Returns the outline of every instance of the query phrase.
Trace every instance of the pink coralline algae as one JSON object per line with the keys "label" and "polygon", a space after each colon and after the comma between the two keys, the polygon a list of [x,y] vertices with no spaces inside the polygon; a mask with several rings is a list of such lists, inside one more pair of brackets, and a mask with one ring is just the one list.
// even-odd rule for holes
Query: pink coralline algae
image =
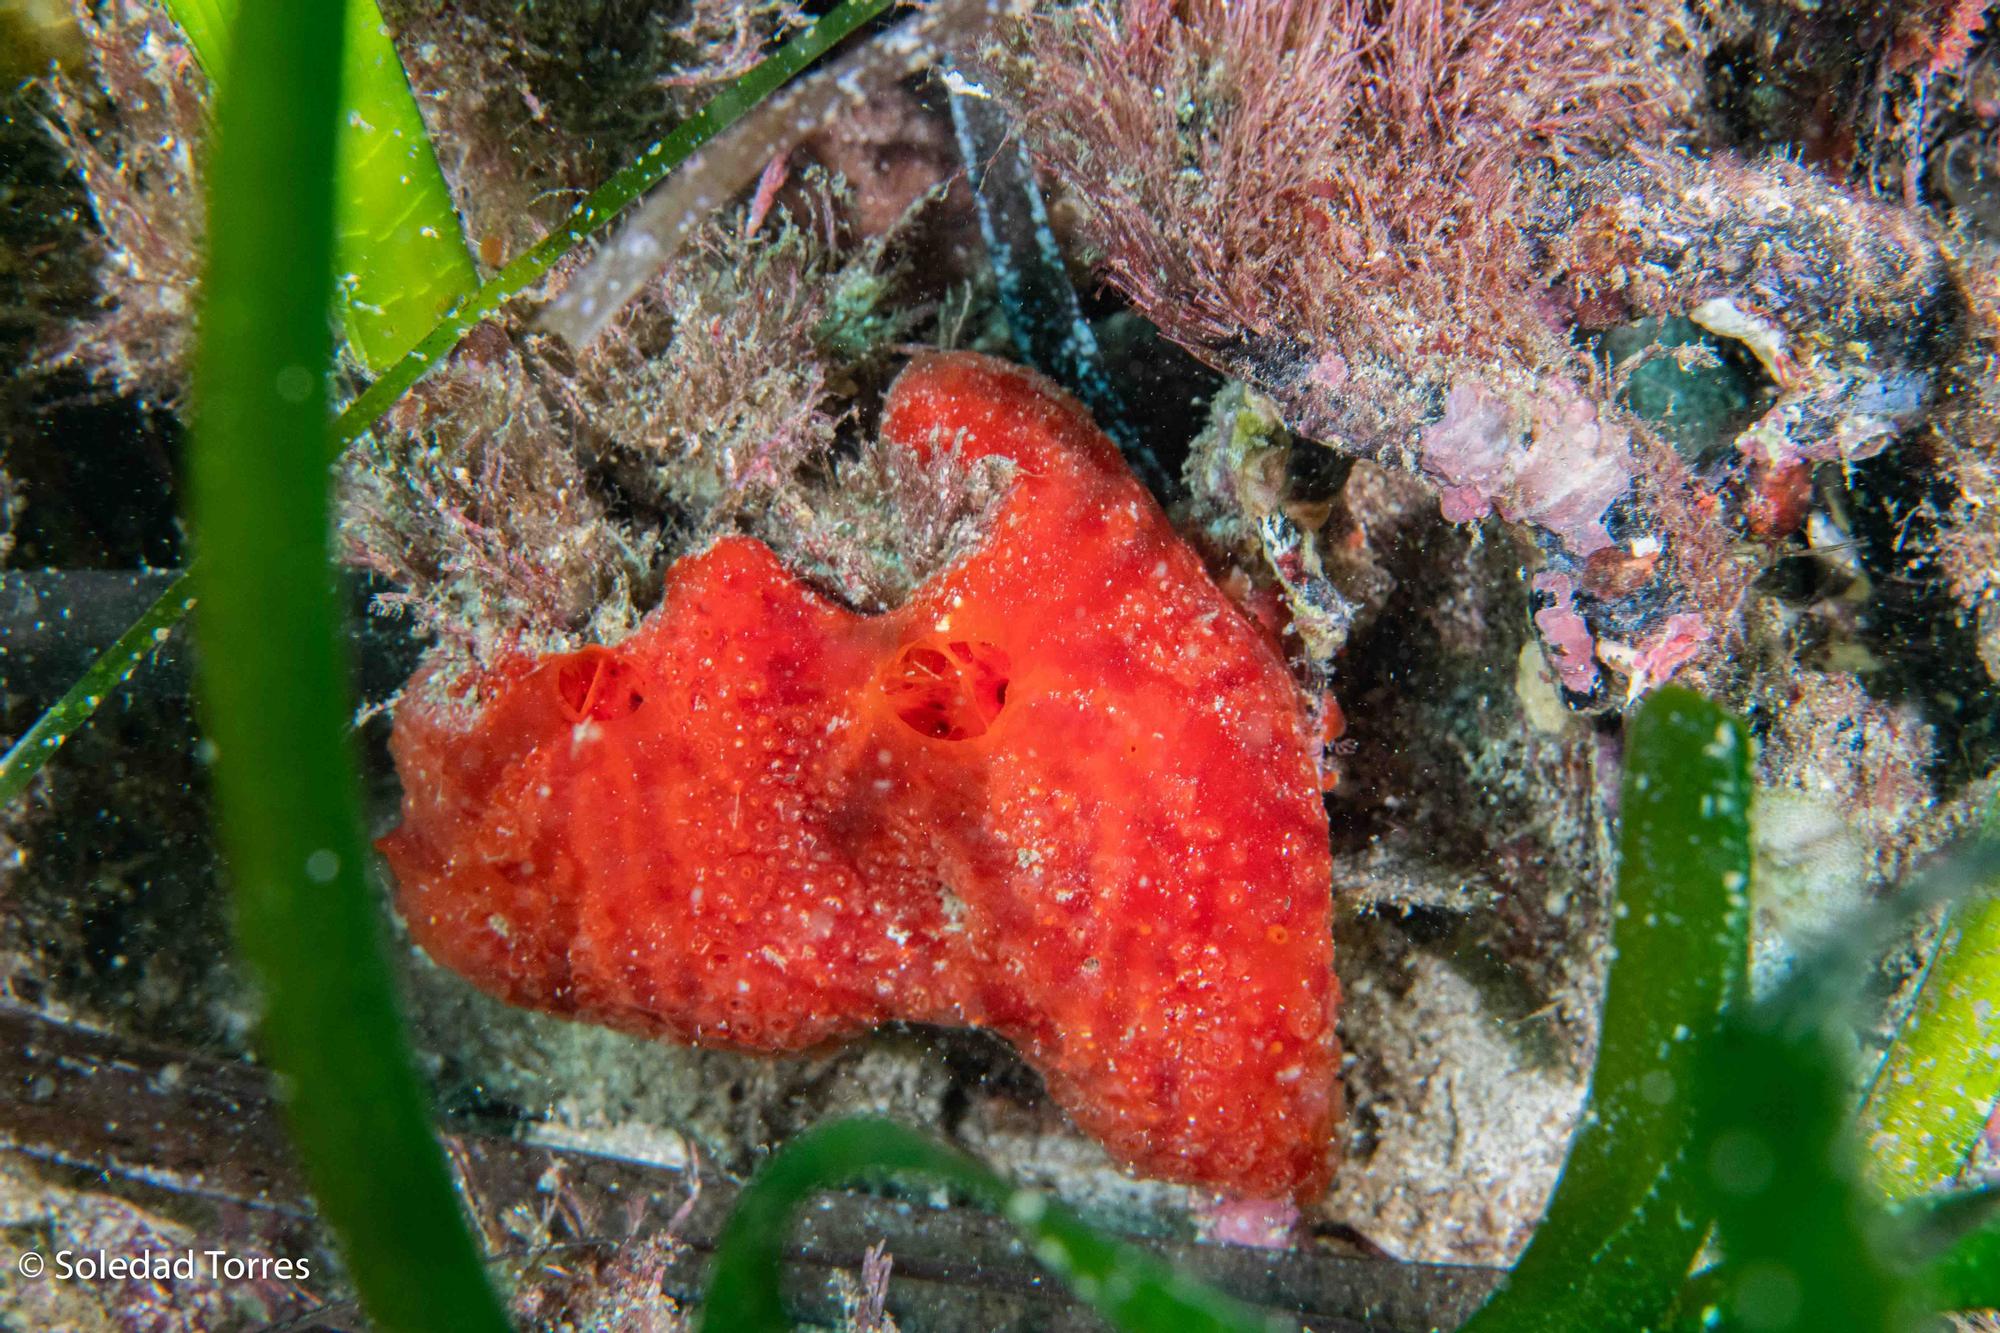
{"label": "pink coralline algae", "polygon": [[1607,647],[1599,650],[1602,657],[1621,657],[1617,664],[1629,675],[1629,692],[1636,696],[1652,686],[1670,680],[1680,668],[1693,660],[1712,636],[1712,631],[1699,615],[1691,613],[1675,613],[1636,647],[1621,655]]}
{"label": "pink coralline algae", "polygon": [[1575,694],[1587,696],[1596,688],[1599,674],[1594,662],[1595,644],[1587,623],[1574,607],[1575,583],[1568,575],[1545,572],[1536,576],[1531,585],[1537,596],[1548,598],[1549,604],[1535,612],[1534,619],[1550,649],[1552,659],[1562,685]]}
{"label": "pink coralline algae", "polygon": [[1495,509],[1508,521],[1534,524],[1559,536],[1574,556],[1586,557],[1613,544],[1603,522],[1606,509],[1632,490],[1629,431],[1599,414],[1598,408],[1565,382],[1551,381],[1530,396],[1516,397],[1498,393],[1477,382],[1460,383],[1447,396],[1443,417],[1420,430],[1418,449],[1423,468],[1441,483],[1441,512],[1452,521],[1472,521]]}
{"label": "pink coralline algae", "polygon": [[1015,478],[980,544],[881,616],[854,613],[805,586],[761,541],[729,536],[672,568],[662,605],[624,642],[415,682],[398,714],[392,746],[405,790],[402,825],[383,842],[413,935],[436,958],[505,1000],[676,1040],[765,1052],[797,1051],[893,1020],[987,1027],[1015,1043],[1074,1122],[1139,1171],[1253,1198],[1312,1199],[1326,1187],[1339,1108],[1331,932],[1331,864],[1316,731],[1272,638],[1226,598],[1083,410],[1024,370],[963,353],[918,359],[889,393],[881,433],[890,446],[1008,460]]}

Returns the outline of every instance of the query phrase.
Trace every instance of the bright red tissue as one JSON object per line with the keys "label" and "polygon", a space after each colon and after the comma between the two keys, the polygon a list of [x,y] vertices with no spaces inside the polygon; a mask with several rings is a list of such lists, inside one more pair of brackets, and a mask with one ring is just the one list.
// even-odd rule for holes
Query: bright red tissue
{"label": "bright red tissue", "polygon": [[1084,410],[1028,372],[976,355],[919,358],[891,389],[881,429],[896,446],[1012,459],[1014,478],[982,543],[887,615],[856,615],[804,585],[759,541],[728,537],[671,570],[662,606],[618,646],[509,661],[451,683],[452,705],[403,704],[392,744],[405,792],[402,825],[383,842],[413,934],[432,955],[502,999],[639,1033],[769,1053],[798,1050],[896,1020],[990,1028],[1021,1050],[1073,1121],[1138,1171],[1252,1197],[1313,1198],[1326,1187],[1339,1112],[1328,837],[1313,728],[1273,643],[1222,594]]}

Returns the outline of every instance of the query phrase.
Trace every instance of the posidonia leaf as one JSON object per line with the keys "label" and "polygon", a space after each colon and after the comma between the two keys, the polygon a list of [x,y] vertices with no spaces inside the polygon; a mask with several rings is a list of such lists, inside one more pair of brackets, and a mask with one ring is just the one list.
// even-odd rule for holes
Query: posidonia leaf
{"label": "posidonia leaf", "polygon": [[1035,1257],[1090,1305],[1131,1333],[1263,1333],[1291,1326],[1281,1320],[1269,1323],[1231,1299],[1180,1275],[1136,1248],[1098,1235],[1065,1207],[1032,1190],[1015,1189],[972,1158],[903,1127],[880,1119],[854,1118],[821,1125],[794,1138],[767,1161],[741,1195],[719,1241],[699,1325],[702,1333],[779,1333],[792,1327],[780,1297],[780,1261],[792,1217],[813,1192],[889,1175],[914,1175],[944,1184],[1006,1217],[1021,1231]]}
{"label": "posidonia leaf", "polygon": [[1690,1161],[1702,1062],[1727,1006],[1741,999],[1745,963],[1750,852],[1751,749],[1745,728],[1714,705],[1687,690],[1667,687],[1645,700],[1630,727],[1620,811],[1620,871],[1602,1030],[1584,1116],[1546,1216],[1506,1284],[1466,1325],[1466,1333],[1546,1333],[1662,1327],[1706,1230]]}
{"label": "posidonia leaf", "polygon": [[1711,1087],[1699,1153],[1707,1200],[1714,1211],[1724,1262],[1715,1279],[1713,1309],[1724,1327],[1778,1333],[1840,1329],[1847,1333],[1898,1333],[1913,1328],[1923,1303],[1890,1263],[1888,1230],[1859,1185],[1849,1085],[1830,1025],[1788,1022],[1784,1006],[1768,1006],[1729,1025],[1714,1049],[1707,1076]]}
{"label": "posidonia leaf", "polygon": [[[392,365],[479,285],[476,267],[463,239],[461,225],[401,63],[375,0],[345,0],[341,114],[337,130],[338,189],[336,215],[341,304],[350,342],[371,372]],[[164,0],[164,7],[189,40],[211,79],[219,85],[228,75],[226,36],[242,0]]]}
{"label": "posidonia leaf", "polygon": [[[2000,883],[1990,883],[1947,907],[1945,923],[1919,985],[1917,997],[1874,1076],[1860,1116],[1870,1179],[1882,1196],[1893,1201],[1943,1187],[1958,1176],[2000,1098]],[[1985,838],[2000,838],[2000,807],[1987,812]]]}
{"label": "posidonia leaf", "polygon": [[1723,1262],[1703,1277],[1689,1313],[1710,1325],[1769,1333],[1812,1333],[1832,1327],[1855,1333],[1910,1333],[1935,1326],[1934,1312],[1995,1292],[1990,1234],[1976,1231],[1927,1268],[1920,1261],[1927,1234],[1947,1231],[1983,1202],[1978,1196],[1885,1208],[1865,1177],[1851,1089],[1854,1009],[1877,955],[1912,915],[1938,904],[1965,908],[2000,870],[2000,847],[1977,840],[1931,868],[1897,900],[1860,914],[1816,955],[1804,960],[1770,999],[1732,1015],[1708,1062],[1703,1128],[1696,1152]]}
{"label": "posidonia leaf", "polygon": [[348,661],[332,579],[327,468],[336,137],[344,15],[341,0],[295,0],[243,5],[230,33],[233,74],[220,91],[208,194],[209,252],[194,376],[187,507],[200,557],[199,687],[206,733],[214,744],[215,815],[233,889],[239,947],[264,984],[259,1048],[282,1078],[293,1145],[376,1328],[500,1333],[506,1326],[461,1216],[402,1031],[369,884],[357,781],[348,744]]}
{"label": "posidonia leaf", "polygon": [[1949,1310],[2000,1309],[2000,1186],[1985,1191],[1986,1217],[1976,1229],[1958,1239],[1945,1253],[1926,1267],[1922,1276],[1939,1308]]}

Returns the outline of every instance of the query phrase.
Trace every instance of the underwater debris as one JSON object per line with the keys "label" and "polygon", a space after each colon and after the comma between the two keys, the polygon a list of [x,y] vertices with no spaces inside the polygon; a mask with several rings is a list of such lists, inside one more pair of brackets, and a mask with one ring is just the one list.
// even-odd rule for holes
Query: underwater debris
{"label": "underwater debris", "polygon": [[887,615],[861,618],[814,595],[760,542],[727,537],[672,569],[661,609],[619,645],[539,658],[523,655],[410,692],[398,714],[393,749],[404,784],[403,825],[383,842],[413,935],[437,958],[504,999],[675,1039],[761,1051],[794,1050],[894,1019],[989,1027],[1017,1045],[1078,1125],[1140,1171],[1251,1196],[1314,1198],[1325,1188],[1338,1109],[1327,826],[1304,701],[1268,638],[1219,591],[1083,410],[1025,370],[962,352],[917,360],[890,391],[882,434],[896,448],[1010,458],[1018,471],[983,543]]}

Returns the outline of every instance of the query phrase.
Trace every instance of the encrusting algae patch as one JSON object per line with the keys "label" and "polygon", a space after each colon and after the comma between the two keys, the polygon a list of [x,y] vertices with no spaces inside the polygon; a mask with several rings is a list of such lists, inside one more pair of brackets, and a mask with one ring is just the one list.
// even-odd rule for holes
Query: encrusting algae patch
{"label": "encrusting algae patch", "polygon": [[891,447],[1007,459],[1015,475],[982,543],[885,615],[858,615],[813,592],[759,540],[728,536],[671,568],[663,604],[621,643],[570,653],[511,657],[408,693],[392,744],[405,792],[401,827],[383,841],[413,934],[435,957],[506,1000],[642,1033],[755,1051],[795,1051],[895,1020],[988,1027],[1017,1045],[1073,1120],[1138,1171],[1252,1197],[1315,1198],[1327,1187],[1339,1104],[1331,934],[1331,866],[1315,724],[1270,636],[1225,596],[1084,411],[1031,373],[972,353],[920,357],[889,392],[881,432]]}

